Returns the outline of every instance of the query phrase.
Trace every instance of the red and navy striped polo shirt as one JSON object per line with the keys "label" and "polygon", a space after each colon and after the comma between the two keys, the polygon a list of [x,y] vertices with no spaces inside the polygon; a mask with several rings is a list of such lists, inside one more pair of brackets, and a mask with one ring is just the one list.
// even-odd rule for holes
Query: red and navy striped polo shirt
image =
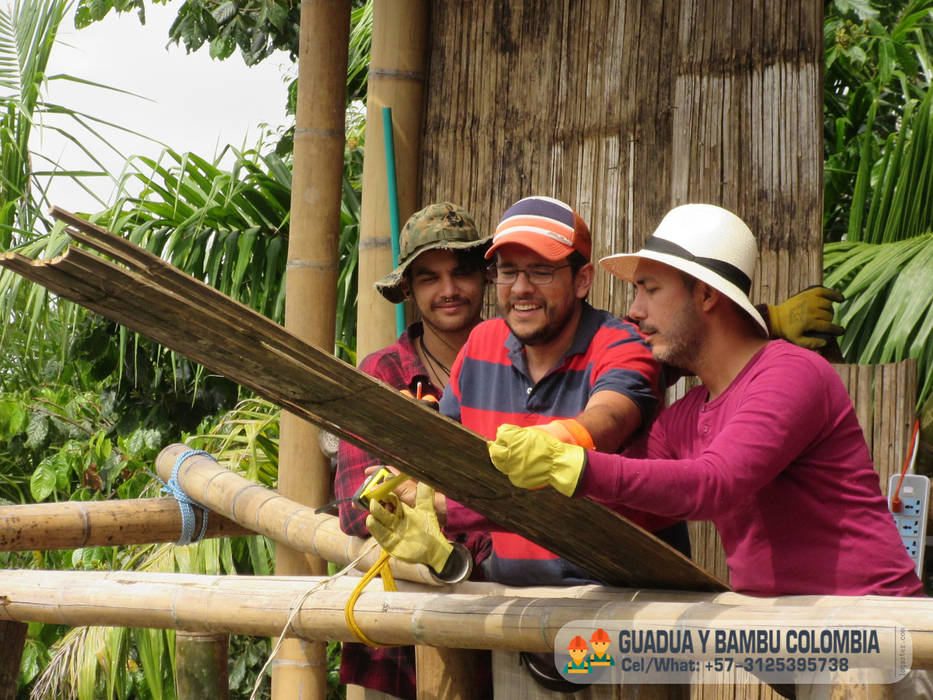
{"label": "red and navy striped polo shirt", "polygon": [[[591,396],[601,390],[615,391],[631,399],[642,412],[644,426],[653,419],[659,400],[659,366],[635,325],[584,303],[580,321],[571,346],[561,361],[537,383],[532,380],[527,370],[522,345],[500,317],[481,323],[473,330],[452,367],[451,380],[440,402],[440,411],[489,439],[494,439],[498,426],[507,423],[523,426],[538,425],[562,418],[572,418],[583,412]],[[493,532],[493,567],[502,571],[501,582],[517,585],[573,582],[587,579],[585,573],[537,545],[513,533]],[[452,502],[448,515],[448,528],[457,531],[459,525],[469,528],[477,523],[475,514]]]}

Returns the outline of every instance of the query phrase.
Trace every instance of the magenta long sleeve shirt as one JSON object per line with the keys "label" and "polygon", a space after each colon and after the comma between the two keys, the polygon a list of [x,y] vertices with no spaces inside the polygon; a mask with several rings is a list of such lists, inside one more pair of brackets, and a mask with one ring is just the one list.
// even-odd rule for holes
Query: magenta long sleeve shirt
{"label": "magenta long sleeve shirt", "polygon": [[848,392],[831,366],[817,354],[782,341],[772,341],[750,361],[721,396],[709,402],[706,387],[698,387],[660,414],[645,439],[619,456],[590,451],[577,493],[609,505],[625,505],[672,518],[713,521],[721,535],[734,589],[754,595],[809,594],[864,595],[922,595],[922,588],[890,515]]}

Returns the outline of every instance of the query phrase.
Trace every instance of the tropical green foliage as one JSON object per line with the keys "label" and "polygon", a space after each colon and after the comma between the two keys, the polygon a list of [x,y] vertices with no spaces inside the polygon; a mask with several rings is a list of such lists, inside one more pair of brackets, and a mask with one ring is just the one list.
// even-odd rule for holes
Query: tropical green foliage
{"label": "tropical green foliage", "polygon": [[855,229],[863,212],[852,203],[859,167],[870,167],[878,157],[887,138],[897,130],[908,100],[922,98],[933,74],[931,51],[933,44],[933,0],[897,0],[873,5],[867,0],[831,0],[825,3],[824,145],[825,167],[824,212],[824,235],[828,241],[839,240],[850,228],[850,209],[855,217]]}
{"label": "tropical green foliage", "polygon": [[57,31],[68,4],[59,0],[45,0],[41,3],[16,1],[11,8],[0,7],[0,121],[0,168],[0,248],[7,249],[14,239],[15,227],[31,231],[37,219],[32,199],[32,168],[29,153],[29,140],[34,122],[43,106],[40,96],[40,88]]}
{"label": "tropical green foliage", "polygon": [[[70,5],[70,0],[15,0],[11,6],[0,6],[0,251],[47,234],[52,225],[40,212],[49,205],[46,194],[51,178],[69,178],[93,196],[94,190],[84,182],[90,178],[110,177],[95,152],[105,149],[116,150],[104,137],[102,129],[115,129],[147,137],[92,115],[74,111],[45,100],[43,90],[49,81],[67,81],[79,83],[90,89],[112,90],[111,88],[66,74],[47,75],[47,65],[58,29]],[[55,161],[29,149],[31,136],[38,126],[56,133],[78,147],[99,170],[70,171],[59,168]]]}
{"label": "tropical green foliage", "polygon": [[[0,499],[14,503],[156,495],[158,488],[147,471],[159,448],[195,430],[190,442],[206,447],[257,482],[275,485],[278,410],[249,401],[228,414],[239,393],[234,385],[71,304],[65,303],[14,274],[0,275],[0,311],[9,320],[0,331],[4,351],[0,365]],[[94,219],[274,319],[282,320],[291,176],[290,139],[284,138],[275,153],[261,145],[241,152],[231,148],[212,160],[167,149],[156,159],[135,158],[127,162],[117,200]],[[42,101],[44,64],[21,71],[19,61],[23,55],[47,57],[47,52],[19,50],[24,38],[41,48],[50,47],[66,5],[45,0],[22,0],[0,18],[0,73],[4,113],[17,117],[4,122],[2,211],[11,212],[1,250],[13,245],[32,258],[59,255],[70,240],[39,213],[47,206],[37,173],[29,169],[42,156],[11,145],[27,144],[38,113],[68,112]],[[55,625],[31,624],[19,680],[23,689],[34,688],[36,697],[174,697],[172,634],[160,631],[112,629],[69,630]],[[127,569],[264,574],[272,570],[272,548],[266,539],[254,537],[184,547],[91,547],[73,551],[0,554],[0,566],[96,570]],[[356,261],[362,164],[362,110],[356,108],[349,123],[342,211],[338,346],[344,357],[353,360],[356,293]],[[233,638],[230,675],[232,697],[248,697],[268,652],[268,639]],[[34,110],[28,114],[19,95],[20,74],[33,77]],[[330,682],[336,697],[339,645],[330,645]]]}
{"label": "tropical green foliage", "polygon": [[[78,628],[68,631],[53,647],[41,646],[31,639],[37,657],[54,655],[36,682],[32,697],[39,698],[74,697],[87,700],[103,697],[121,697],[174,698],[174,632],[158,630],[129,630],[122,628]],[[134,569],[144,571],[177,572],[208,574],[243,574],[270,575],[273,567],[273,545],[266,537],[255,536],[231,539],[211,539],[183,547],[168,544],[127,547],[93,547],[51,554],[58,568],[101,570]],[[265,401],[247,400],[204,433],[183,437],[191,446],[212,451],[224,465],[248,478],[271,487],[275,486],[279,428],[277,408]],[[268,639],[236,639],[237,656],[231,656],[231,696],[247,698],[268,651]],[[148,474],[144,473],[136,494],[156,495],[158,489]],[[165,440],[157,440],[157,444],[149,446],[145,463],[151,464]]]}
{"label": "tropical green foliage", "polygon": [[843,291],[848,300],[840,306],[837,317],[846,330],[841,347],[846,358],[865,363],[891,362],[910,357],[917,358],[920,389],[918,408],[933,389],[933,211],[933,92],[928,90],[922,100],[908,100],[900,129],[889,135],[879,158],[859,169],[848,233],[844,241],[825,244],[824,253],[825,283]]}

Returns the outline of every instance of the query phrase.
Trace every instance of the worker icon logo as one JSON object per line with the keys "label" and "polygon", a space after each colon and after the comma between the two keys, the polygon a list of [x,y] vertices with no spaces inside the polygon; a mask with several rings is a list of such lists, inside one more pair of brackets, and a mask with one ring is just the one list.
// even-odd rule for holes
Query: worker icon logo
{"label": "worker icon logo", "polygon": [[617,683],[622,681],[622,667],[626,665],[626,658],[617,658],[621,652],[619,646],[612,646],[617,633],[614,626],[595,620],[579,620],[566,625],[555,640],[554,666],[565,680],[575,684],[590,684]]}
{"label": "worker icon logo", "polygon": [[615,666],[615,660],[609,652],[609,647],[611,642],[610,637],[604,629],[599,628],[593,632],[589,640],[592,652],[587,659],[591,669],[594,670]]}
{"label": "worker icon logo", "polygon": [[590,650],[586,642],[582,636],[577,635],[572,638],[567,648],[571,658],[564,667],[564,674],[590,674],[590,664],[587,657]]}

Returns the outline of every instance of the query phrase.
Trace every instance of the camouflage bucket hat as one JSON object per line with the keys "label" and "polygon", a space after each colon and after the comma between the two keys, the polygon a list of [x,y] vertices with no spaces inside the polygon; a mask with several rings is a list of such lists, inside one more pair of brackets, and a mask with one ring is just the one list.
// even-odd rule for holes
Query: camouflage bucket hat
{"label": "camouflage bucket hat", "polygon": [[421,253],[434,249],[453,250],[464,250],[489,245],[489,237],[480,237],[472,217],[466,210],[452,203],[444,202],[429,205],[412,215],[408,220],[400,233],[398,266],[373,286],[390,302],[399,303],[405,299],[402,283],[405,271],[408,267]]}

